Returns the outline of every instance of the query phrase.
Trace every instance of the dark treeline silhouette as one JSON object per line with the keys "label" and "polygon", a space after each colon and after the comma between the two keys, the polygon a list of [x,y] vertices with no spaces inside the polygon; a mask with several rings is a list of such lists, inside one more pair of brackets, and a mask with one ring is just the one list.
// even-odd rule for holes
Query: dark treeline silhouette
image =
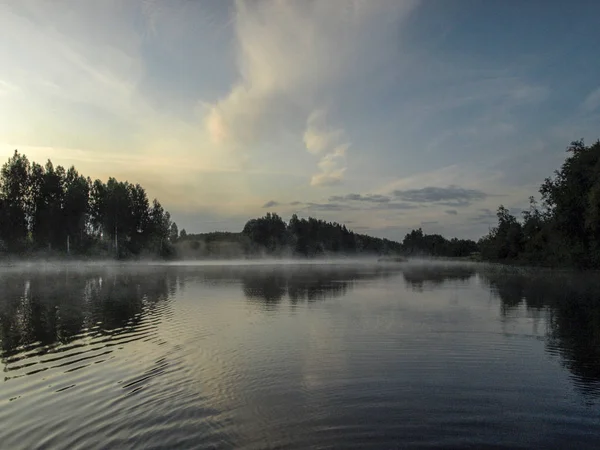
{"label": "dark treeline silhouette", "polygon": [[288,256],[315,257],[329,255],[350,255],[369,254],[376,255],[399,254],[403,251],[400,243],[353,232],[341,224],[328,222],[310,217],[300,219],[295,213],[287,224],[277,213],[267,213],[264,217],[248,220],[241,233],[217,232],[198,234],[180,234],[177,250],[180,256],[227,257],[245,256],[250,257],[259,255],[272,256]]}
{"label": "dark treeline silhouette", "polygon": [[240,233],[218,231],[205,233],[192,234],[182,230],[175,246],[178,257],[185,258],[237,258],[245,256],[250,246],[249,240]]}
{"label": "dark treeline silhouette", "polygon": [[597,278],[585,273],[576,274],[571,272],[540,272],[490,269],[479,273],[482,279],[501,300],[503,316],[509,316],[514,309],[524,306],[528,314],[534,319],[544,317],[548,327],[546,331],[546,349],[550,354],[559,356],[562,363],[572,374],[574,384],[586,397],[595,401],[600,399],[600,330],[600,282]]}
{"label": "dark treeline silhouette", "polygon": [[568,266],[582,268],[600,268],[600,140],[590,146],[585,146],[583,140],[571,142],[567,150],[570,154],[561,167],[552,178],[547,178],[540,188],[542,202],[539,206],[533,197],[530,198],[530,208],[523,212],[523,218],[520,222],[508,209],[501,205],[497,211],[498,223],[479,243],[482,258],[493,261],[518,262],[554,266]]}
{"label": "dark treeline silhouette", "polygon": [[402,249],[401,245],[397,242],[356,233],[347,229],[345,225],[323,221],[311,217],[299,219],[295,213],[287,224],[279,215],[272,213],[267,213],[264,217],[248,221],[244,227],[242,234],[248,238],[253,252],[264,251],[268,254],[279,254],[290,252],[295,255],[311,257],[329,254],[358,254],[363,253],[380,254],[400,253]]}
{"label": "dark treeline silhouette", "polygon": [[156,199],[150,203],[143,187],[111,178],[106,183],[83,176],[73,167],[66,170],[61,166],[54,166],[50,160],[43,166],[36,163],[30,163],[26,156],[16,152],[3,166],[0,173],[0,250],[5,253],[17,253],[44,252],[52,254],[68,254],[128,257],[146,253],[166,257],[173,253],[171,241],[177,238],[177,226],[171,221],[170,216]]}
{"label": "dark treeline silhouette", "polygon": [[478,251],[478,246],[476,241],[453,238],[449,240],[438,234],[424,234],[421,228],[407,233],[402,243],[402,251],[409,256],[426,256],[449,257],[466,257]]}

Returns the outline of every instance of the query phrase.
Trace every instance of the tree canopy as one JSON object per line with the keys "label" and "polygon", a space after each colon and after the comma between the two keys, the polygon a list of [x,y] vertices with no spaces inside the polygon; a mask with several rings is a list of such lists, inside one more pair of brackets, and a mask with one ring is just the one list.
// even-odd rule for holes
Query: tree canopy
{"label": "tree canopy", "polygon": [[118,257],[136,256],[146,252],[168,257],[172,252],[171,244],[178,227],[171,222],[169,214],[156,199],[150,204],[143,186],[110,178],[106,183],[83,176],[73,166],[66,170],[61,166],[54,166],[50,160],[43,166],[35,162],[31,164],[25,155],[16,151],[2,167],[0,174],[0,244],[6,251],[19,253],[44,250],[56,253],[97,254],[114,255]]}
{"label": "tree canopy", "polygon": [[287,224],[281,217],[274,213],[267,213],[266,216],[248,221],[244,227],[242,234],[250,240],[253,251],[262,250],[269,254],[276,254],[287,253],[298,256],[312,257],[330,254],[344,254],[349,255],[361,253],[381,254],[400,253],[402,248],[397,242],[356,233],[347,229],[345,225],[323,221],[312,217],[300,219],[295,213]]}
{"label": "tree canopy", "polygon": [[562,166],[553,176],[546,179],[540,188],[542,202],[540,207],[534,197],[530,197],[530,208],[522,213],[523,217],[520,221],[501,205],[497,211],[498,223],[479,243],[483,257],[488,260],[501,261],[521,261],[538,265],[569,266],[583,268],[600,268],[600,140],[588,147],[580,140],[571,143],[567,150],[569,154]]}

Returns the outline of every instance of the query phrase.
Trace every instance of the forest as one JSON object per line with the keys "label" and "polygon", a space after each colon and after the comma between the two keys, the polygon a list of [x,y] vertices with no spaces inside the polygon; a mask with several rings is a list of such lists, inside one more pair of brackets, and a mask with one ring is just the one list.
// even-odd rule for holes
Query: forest
{"label": "forest", "polygon": [[4,254],[47,256],[69,255],[124,258],[147,255],[165,258],[174,255],[172,242],[177,236],[177,225],[170,220],[170,215],[155,198],[151,204],[143,187],[111,178],[106,183],[83,176],[73,166],[66,170],[61,166],[54,166],[50,160],[43,166],[34,162],[30,163],[27,157],[16,151],[0,170],[0,251]]}
{"label": "forest", "polygon": [[407,234],[401,243],[354,232],[342,224],[329,222],[314,218],[299,218],[295,213],[287,223],[277,214],[269,212],[264,217],[248,220],[241,233],[216,232],[199,234],[187,234],[183,229],[176,247],[178,254],[182,255],[210,257],[221,256],[225,257],[263,255],[268,256],[317,257],[331,255],[401,255],[419,257],[431,256],[436,257],[467,257],[479,250],[476,241],[453,238],[449,240],[437,234],[427,235],[420,229],[414,230]]}
{"label": "forest", "polygon": [[402,253],[402,245],[397,242],[356,233],[337,223],[332,223],[310,217],[306,219],[293,215],[287,224],[278,214],[269,212],[264,217],[248,220],[241,233],[214,232],[195,235],[189,234],[181,235],[177,248],[179,254],[186,254],[186,249],[191,249],[203,256],[242,256],[317,257],[331,255],[351,255],[366,254],[375,255],[398,254]]}

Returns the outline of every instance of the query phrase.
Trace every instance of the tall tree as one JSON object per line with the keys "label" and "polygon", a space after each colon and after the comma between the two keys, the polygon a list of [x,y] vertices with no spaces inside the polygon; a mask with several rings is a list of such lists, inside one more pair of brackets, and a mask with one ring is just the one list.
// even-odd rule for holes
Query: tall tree
{"label": "tall tree", "polygon": [[68,239],[71,245],[77,247],[81,247],[86,238],[86,229],[89,212],[90,180],[79,174],[74,167],[70,167],[66,174],[64,183],[65,187],[63,209],[63,214],[65,222],[65,230]]}
{"label": "tall tree", "polygon": [[171,225],[170,230],[169,237],[169,241],[173,243],[177,241],[179,237],[179,233],[177,225],[174,221]]}
{"label": "tall tree", "polygon": [[0,228],[0,238],[4,241],[4,245],[10,249],[17,249],[21,248],[25,245],[28,234],[28,224],[29,186],[30,164],[26,156],[20,154],[15,150],[14,154],[3,166],[0,172],[0,197],[1,201]]}

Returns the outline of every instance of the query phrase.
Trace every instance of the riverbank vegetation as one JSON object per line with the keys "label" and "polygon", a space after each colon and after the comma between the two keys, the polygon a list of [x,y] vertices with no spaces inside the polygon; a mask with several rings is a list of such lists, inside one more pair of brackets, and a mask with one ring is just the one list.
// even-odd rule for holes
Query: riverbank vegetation
{"label": "riverbank vegetation", "polygon": [[181,235],[176,246],[178,253],[183,256],[210,257],[260,256],[283,257],[319,257],[336,255],[340,256],[401,254],[403,248],[400,243],[353,232],[341,224],[328,222],[310,217],[307,219],[299,218],[295,213],[287,224],[277,213],[267,213],[264,217],[248,220],[241,233],[230,233],[218,232],[195,235],[189,234]]}
{"label": "riverbank vegetation", "polygon": [[478,242],[483,260],[514,263],[581,268],[600,268],[600,140],[587,147],[581,139],[572,143],[566,150],[569,154],[562,166],[553,176],[546,179],[540,188],[541,205],[531,196],[529,209],[523,212],[523,217],[520,221],[501,205],[497,211],[498,225]]}
{"label": "riverbank vegetation", "polygon": [[0,170],[0,251],[5,255],[57,257],[67,255],[126,258],[145,255],[149,256],[168,257],[173,255],[172,240],[178,229],[156,198],[150,203],[143,187],[111,178],[106,183],[83,176],[73,167],[66,170],[61,166],[54,166],[50,160],[43,166],[34,162],[30,163],[26,156],[16,151]]}

